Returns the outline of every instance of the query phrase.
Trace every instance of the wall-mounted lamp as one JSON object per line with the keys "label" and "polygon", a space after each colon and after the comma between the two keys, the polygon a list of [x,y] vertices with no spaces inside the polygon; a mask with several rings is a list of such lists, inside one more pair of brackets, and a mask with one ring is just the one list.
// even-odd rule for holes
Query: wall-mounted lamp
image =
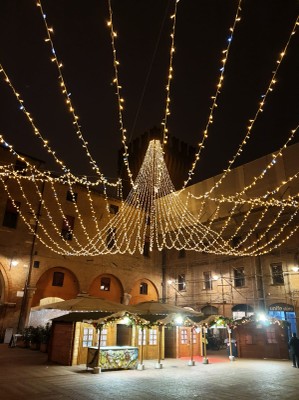
{"label": "wall-mounted lamp", "polygon": [[19,263],[19,261],[14,259],[11,259],[10,264],[10,270],[11,268],[12,267],[16,267]]}

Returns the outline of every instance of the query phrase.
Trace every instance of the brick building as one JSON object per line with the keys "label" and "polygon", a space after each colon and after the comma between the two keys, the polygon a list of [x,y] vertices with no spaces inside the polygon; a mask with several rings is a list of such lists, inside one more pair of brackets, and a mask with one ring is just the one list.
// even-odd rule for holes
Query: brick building
{"label": "brick building", "polygon": [[[50,302],[73,298],[80,294],[87,294],[119,302],[134,304],[149,300],[159,300],[191,307],[206,314],[219,314],[237,317],[261,311],[291,322],[292,330],[296,330],[299,292],[298,254],[298,219],[295,213],[289,226],[295,233],[280,246],[263,255],[238,257],[207,254],[202,252],[169,250],[146,252],[142,254],[110,254],[94,256],[86,255],[76,256],[59,254],[60,240],[64,238],[63,245],[74,246],[76,237],[88,246],[89,241],[95,234],[94,218],[88,205],[88,196],[92,195],[95,213],[99,226],[103,226],[117,210],[120,204],[118,198],[109,198],[109,211],[106,207],[106,201],[102,193],[94,190],[89,193],[84,185],[77,184],[70,193],[67,185],[58,182],[26,181],[26,168],[3,146],[0,150],[1,166],[10,164],[12,169],[23,170],[23,193],[17,180],[5,176],[6,172],[1,174],[0,216],[0,334],[3,338],[6,328],[20,329],[26,324],[31,307]],[[265,192],[265,186],[270,190],[297,173],[298,167],[297,158],[299,143],[287,148],[276,164],[267,174],[266,178],[252,187],[246,195],[254,197]],[[270,154],[233,170],[222,186],[222,192],[227,196],[243,189],[271,159]],[[240,231],[240,236],[235,238],[235,247],[239,246],[243,235],[254,227],[257,237],[270,222],[267,215],[257,227],[256,221],[261,211],[257,207]],[[193,185],[187,189],[195,195],[199,195],[209,189],[218,178],[214,177]],[[281,199],[298,194],[299,182],[294,178],[278,193]],[[239,225],[245,212],[241,205],[231,218],[227,230]],[[213,221],[213,225],[221,229],[230,209],[224,210]],[[213,211],[212,205],[207,202],[204,223],[208,223]],[[190,211],[196,214],[200,203],[194,200],[189,202]],[[287,207],[281,215],[281,224],[290,217]],[[43,162],[30,158],[30,163],[43,169]],[[10,199],[10,195],[18,202],[19,212],[15,208]],[[68,224],[62,219],[60,207],[68,218]],[[84,219],[87,230],[83,229],[79,215]],[[268,229],[280,229],[275,224]],[[32,218],[32,209],[38,218]],[[268,240],[264,234],[263,241]]]}

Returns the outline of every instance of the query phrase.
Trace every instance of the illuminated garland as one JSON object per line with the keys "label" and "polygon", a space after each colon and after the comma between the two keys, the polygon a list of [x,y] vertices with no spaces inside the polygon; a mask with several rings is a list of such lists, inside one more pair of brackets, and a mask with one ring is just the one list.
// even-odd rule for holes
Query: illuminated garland
{"label": "illuminated garland", "polygon": [[215,93],[211,98],[212,100],[212,104],[210,108],[210,111],[201,142],[198,143],[198,150],[195,156],[195,161],[194,161],[190,170],[188,173],[188,177],[185,181],[183,185],[183,189],[186,187],[192,178],[197,164],[200,159],[200,154],[204,147],[205,142],[208,137],[208,131],[210,126],[213,122],[215,109],[218,107],[217,101],[219,96],[221,92],[221,88],[223,84],[224,78],[225,69],[233,37],[237,23],[241,20],[241,16],[240,18],[242,0],[239,0],[238,4],[237,9],[232,27],[230,27],[230,32],[229,36],[227,40],[228,43],[226,49],[222,51],[223,57],[221,61],[222,65],[220,69],[220,74]]}
{"label": "illuminated garland", "polygon": [[172,31],[170,36],[171,38],[170,54],[169,59],[169,65],[168,78],[166,86],[166,102],[164,118],[162,122],[163,130],[162,149],[164,149],[164,147],[167,143],[168,139],[168,128],[167,124],[168,120],[168,116],[170,115],[170,100],[171,102],[170,95],[171,83],[173,76],[173,61],[175,50],[175,37],[176,27],[177,11],[177,7],[179,0],[175,0],[175,5],[174,12],[171,16],[172,22],[173,20],[172,27]]}
{"label": "illuminated garland", "polygon": [[[227,169],[224,170],[221,177],[215,184],[206,194],[207,195],[220,186],[220,185],[229,172],[230,172],[233,165],[238,156],[240,156],[243,151],[243,146],[246,144],[250,137],[252,128],[258,117],[263,110],[266,100],[268,96],[273,90],[276,83],[276,77],[280,66],[286,54],[289,45],[293,36],[295,35],[297,27],[299,24],[299,17],[297,17],[293,28],[289,36],[286,44],[283,49],[280,53],[278,60],[276,62],[276,67],[272,74],[268,87],[263,95],[258,108],[253,118],[249,120],[249,122],[246,134],[238,149],[236,153],[233,157],[229,162]],[[189,182],[194,172],[199,156],[200,152],[203,147],[204,140],[207,138],[207,129],[209,126],[209,124],[213,122],[213,115],[211,114],[214,109],[212,106],[207,126],[204,132],[204,136],[203,140],[199,145],[199,151],[196,155],[195,161],[192,166],[188,174],[189,175],[188,179],[184,183],[183,188],[185,188]],[[219,84],[221,88],[221,83],[223,79],[223,75],[221,75]],[[237,12],[235,23],[240,19]],[[217,89],[216,96],[212,97],[216,100],[219,93]],[[227,57],[222,61],[226,62]]]}
{"label": "illuminated garland", "polygon": [[[280,58],[254,118],[250,122],[246,135],[229,165],[211,189],[200,195],[196,196],[185,188],[194,172],[195,166],[200,157],[213,118],[224,77],[224,73],[231,42],[236,25],[240,19],[241,1],[239,1],[234,23],[230,35],[227,49],[223,51],[224,56],[219,81],[204,134],[187,180],[180,191],[176,192],[165,164],[163,147],[167,142],[168,136],[167,121],[170,114],[170,87],[173,69],[174,42],[176,23],[177,4],[176,0],[172,28],[168,79],[166,89],[166,103],[164,119],[163,144],[156,140],[151,141],[138,174],[134,183],[129,165],[129,157],[126,134],[123,122],[124,100],[121,95],[115,44],[116,33],[113,26],[111,1],[108,0],[109,10],[109,18],[108,25],[110,29],[114,69],[114,83],[118,101],[119,121],[124,151],[123,156],[132,188],[126,200],[121,199],[118,214],[110,216],[106,185],[115,186],[122,196],[121,180],[114,184],[109,184],[98,168],[89,151],[88,144],[84,139],[62,73],[62,65],[57,58],[52,39],[53,29],[48,26],[40,1],[37,4],[42,14],[47,33],[46,41],[50,44],[52,59],[59,71],[59,84],[73,118],[73,125],[92,166],[98,176],[92,183],[86,176],[80,178],[73,175],[67,167],[56,155],[39,131],[25,105],[2,66],[0,71],[18,101],[19,107],[30,123],[36,136],[42,141],[44,147],[64,172],[56,178],[48,171],[40,171],[26,159],[19,155],[0,135],[0,141],[13,155],[26,164],[26,168],[18,173],[12,164],[0,166],[0,179],[6,193],[28,229],[50,250],[62,255],[81,256],[94,256],[102,254],[127,254],[143,253],[147,244],[150,251],[163,249],[190,250],[220,255],[241,256],[253,256],[265,254],[284,244],[298,230],[299,225],[293,225],[298,213],[298,192],[283,199],[276,198],[282,188],[299,177],[299,172],[286,178],[273,189],[268,190],[260,197],[250,197],[248,192],[264,179],[269,170],[273,168],[296,133],[299,126],[292,130],[285,144],[273,155],[271,160],[251,182],[233,195],[212,195],[213,191],[221,185],[249,138],[255,121],[265,105],[266,98],[273,90],[278,69],[286,53],[288,46],[298,24],[298,18]],[[57,191],[62,184],[68,189],[73,200],[72,208],[78,222],[75,233],[68,221],[64,206]],[[95,189],[102,184],[107,215],[102,224],[97,214],[91,189]],[[75,191],[78,184],[86,194],[84,215],[75,200]],[[23,199],[38,229],[37,233],[32,227],[25,212],[20,210],[15,199],[19,197]],[[62,220],[73,238],[73,242],[66,240],[62,235],[56,220]],[[40,182],[47,183],[53,197],[43,198],[39,185]],[[40,202],[46,221],[41,220],[34,209],[36,202]],[[243,235],[237,244],[233,245],[233,238]],[[11,183],[19,190],[12,190],[8,187]],[[209,217],[204,216],[208,209],[211,214]],[[233,221],[236,217],[240,222],[236,225]],[[194,202],[199,209],[194,211]],[[215,228],[220,221],[220,228]]]}

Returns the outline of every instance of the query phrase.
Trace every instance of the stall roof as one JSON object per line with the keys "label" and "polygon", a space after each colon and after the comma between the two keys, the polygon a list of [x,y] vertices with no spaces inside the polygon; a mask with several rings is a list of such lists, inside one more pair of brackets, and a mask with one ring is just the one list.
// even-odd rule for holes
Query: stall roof
{"label": "stall roof", "polygon": [[60,310],[77,311],[89,311],[110,312],[110,313],[124,310],[125,311],[137,312],[137,307],[123,304],[112,301],[106,299],[88,296],[79,296],[75,298],[57,302],[43,305],[33,308],[33,310],[56,309]]}
{"label": "stall roof", "polygon": [[183,314],[187,316],[200,316],[204,315],[200,312],[195,311],[189,308],[179,307],[172,304],[164,303],[162,303],[158,301],[146,301],[148,302],[143,302],[136,304],[136,310],[135,312],[139,314],[143,314],[145,315],[149,314],[156,315],[166,315],[174,313],[179,313]]}
{"label": "stall roof", "polygon": [[[95,320],[109,316],[113,315],[112,314],[111,312],[92,312],[86,311],[88,312],[72,312],[52,319],[52,321],[59,322],[81,322],[91,320]],[[150,322],[150,324],[154,324],[155,322],[164,318],[165,318],[165,314],[138,314],[139,317],[144,319]],[[196,322],[198,322],[194,320],[198,320],[202,318],[203,317],[192,317],[192,321]]]}
{"label": "stall roof", "polygon": [[111,315],[111,313],[109,312],[73,312],[66,314],[52,319],[53,322],[82,322],[83,320],[92,319],[97,319],[105,317]]}

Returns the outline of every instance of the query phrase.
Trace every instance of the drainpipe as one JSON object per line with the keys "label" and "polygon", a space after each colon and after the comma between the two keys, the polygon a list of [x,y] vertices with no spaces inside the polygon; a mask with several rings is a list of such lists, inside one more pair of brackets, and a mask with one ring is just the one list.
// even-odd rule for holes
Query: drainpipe
{"label": "drainpipe", "polygon": [[258,305],[259,310],[264,311],[266,310],[265,293],[264,288],[264,284],[263,269],[260,255],[257,255],[255,259],[255,266],[256,286]]}

